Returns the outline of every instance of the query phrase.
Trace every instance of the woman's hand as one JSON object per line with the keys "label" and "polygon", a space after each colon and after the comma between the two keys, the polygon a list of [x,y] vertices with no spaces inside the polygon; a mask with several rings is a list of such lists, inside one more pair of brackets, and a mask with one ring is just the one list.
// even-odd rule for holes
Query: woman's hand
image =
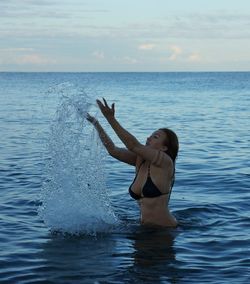
{"label": "woman's hand", "polygon": [[115,112],[115,105],[116,104],[112,103],[111,107],[109,107],[105,99],[103,97],[103,102],[99,101],[101,100],[96,100],[97,103],[102,113],[107,120],[112,119],[110,118],[114,118]]}
{"label": "woman's hand", "polygon": [[88,121],[94,125],[97,123],[97,119],[89,114],[90,113],[87,113],[86,118]]}

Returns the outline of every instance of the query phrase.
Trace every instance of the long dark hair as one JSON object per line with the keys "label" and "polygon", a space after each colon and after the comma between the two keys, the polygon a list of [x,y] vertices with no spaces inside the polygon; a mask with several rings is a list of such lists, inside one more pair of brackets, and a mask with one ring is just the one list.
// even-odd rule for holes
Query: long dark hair
{"label": "long dark hair", "polygon": [[[173,170],[173,175],[172,180],[171,189],[172,190],[175,180],[175,164],[179,149],[179,143],[178,138],[174,131],[170,130],[172,129],[164,128],[159,129],[164,132],[166,135],[167,136],[166,139],[165,143],[168,149],[164,152],[169,155],[173,162],[174,169]],[[171,193],[171,190],[170,192],[169,197],[168,201],[169,201]]]}
{"label": "long dark hair", "polygon": [[172,129],[164,128],[159,129],[165,133],[167,137],[165,143],[168,148],[165,152],[169,155],[175,165],[175,161],[177,157],[179,149],[179,143],[178,138],[174,131],[170,130]]}

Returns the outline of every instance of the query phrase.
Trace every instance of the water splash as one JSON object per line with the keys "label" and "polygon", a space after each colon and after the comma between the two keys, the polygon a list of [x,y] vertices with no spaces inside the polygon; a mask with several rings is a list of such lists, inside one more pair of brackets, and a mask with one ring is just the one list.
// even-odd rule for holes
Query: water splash
{"label": "water splash", "polygon": [[54,91],[60,94],[60,101],[52,123],[47,145],[50,158],[47,164],[46,169],[47,180],[44,184],[41,196],[42,204],[38,212],[47,226],[53,230],[76,234],[81,233],[94,234],[105,231],[117,223],[118,221],[112,209],[108,196],[105,184],[104,160],[105,156],[102,145],[94,128],[86,119],[86,114],[90,111],[93,106],[91,98],[83,91],[78,89],[70,84],[64,83],[54,88]]}

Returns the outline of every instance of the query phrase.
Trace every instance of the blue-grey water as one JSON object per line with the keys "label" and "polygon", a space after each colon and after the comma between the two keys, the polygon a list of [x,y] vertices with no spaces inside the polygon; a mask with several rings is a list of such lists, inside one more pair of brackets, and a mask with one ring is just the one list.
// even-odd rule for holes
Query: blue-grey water
{"label": "blue-grey water", "polygon": [[[250,72],[227,73],[0,73],[0,239],[0,283],[226,283],[250,283],[250,218],[249,214],[250,160],[250,141],[249,120],[250,98]],[[139,223],[139,210],[135,201],[129,197],[127,190],[134,177],[134,168],[114,160],[107,155],[93,129],[80,114],[88,111],[96,115],[114,141],[120,146],[120,142],[100,114],[94,100],[102,97],[116,104],[116,115],[121,124],[144,143],[148,134],[161,127],[170,127],[177,133],[180,143],[180,150],[176,166],[176,180],[170,200],[170,209],[179,221],[178,229],[160,230],[141,227]]]}

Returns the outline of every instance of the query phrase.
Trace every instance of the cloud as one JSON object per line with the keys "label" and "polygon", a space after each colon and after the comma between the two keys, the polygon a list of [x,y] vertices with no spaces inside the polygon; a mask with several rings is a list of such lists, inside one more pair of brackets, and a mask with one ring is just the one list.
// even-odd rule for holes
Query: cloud
{"label": "cloud", "polygon": [[[27,65],[46,65],[55,64],[56,60],[48,58],[49,57],[36,53],[32,52],[34,50],[31,48],[6,48],[4,49],[0,49],[0,52],[4,55],[0,59],[1,64],[6,64]],[[31,53],[26,52],[31,51]]]}
{"label": "cloud", "polygon": [[[181,46],[174,44],[167,47],[167,52],[171,54],[167,57],[166,56],[162,57],[159,58],[161,63],[165,63],[168,61],[176,61],[184,63],[187,62],[201,62],[202,60],[201,55],[197,52],[193,52],[187,49],[190,49],[190,47],[185,49],[184,50]],[[166,52],[166,47],[165,49],[165,54]]]}
{"label": "cloud", "polygon": [[187,59],[187,61],[194,62],[200,62],[201,61],[201,57],[200,54],[196,53],[193,53],[189,55]]}
{"label": "cloud", "polygon": [[[70,36],[78,37],[82,36],[94,38],[100,37],[122,39],[139,39],[142,43],[136,49],[146,51],[151,51],[157,47],[154,43],[167,37],[170,39],[221,39],[225,38],[229,39],[250,38],[250,13],[246,13],[219,11],[204,13],[183,13],[168,15],[167,18],[136,20],[129,18],[125,21],[119,21],[116,17],[112,17],[112,10],[105,10],[106,5],[98,7],[88,4],[74,1],[70,4],[63,1],[60,4],[59,0],[50,1],[26,0],[10,0],[6,1],[0,0],[0,36],[4,37],[29,36],[36,36],[45,37],[51,34],[55,37]],[[107,22],[107,15],[101,14],[109,12],[109,19]]]}
{"label": "cloud", "polygon": [[[157,42],[158,39],[166,38],[166,36],[171,39],[175,38],[182,39],[226,39],[239,38],[250,39],[250,29],[248,28],[250,24],[250,13],[235,13],[223,11],[213,11],[215,12],[201,13],[184,13],[176,15],[170,15],[166,18],[160,18],[156,20],[140,21],[131,21],[125,26],[116,26],[116,29],[109,29],[109,27],[102,26],[105,30],[116,36],[123,35],[123,37],[141,39],[149,38]],[[146,50],[147,46],[147,42],[145,46],[141,45],[142,49]]]}
{"label": "cloud", "polygon": [[170,37],[172,33],[175,37],[190,38],[194,38],[201,39],[205,38],[209,39],[236,38],[250,38],[250,31],[248,27],[250,24],[250,13],[241,13],[225,11],[212,11],[214,12],[202,13],[193,13],[185,14],[173,17],[167,20],[171,23],[173,29],[170,35]]}
{"label": "cloud", "polygon": [[96,58],[97,59],[104,59],[105,57],[103,52],[101,51],[94,51],[92,54],[92,56]]}
{"label": "cloud", "polygon": [[138,46],[139,51],[140,50],[151,50],[155,48],[157,46],[155,44],[149,43],[145,43]]}
{"label": "cloud", "polygon": [[169,48],[172,53],[168,58],[170,61],[174,61],[178,59],[178,58],[182,53],[183,52],[182,48],[176,45],[173,45],[169,47]]}
{"label": "cloud", "polygon": [[122,60],[126,63],[131,64],[135,64],[139,61],[138,60],[129,56],[125,56],[125,58],[124,56]]}
{"label": "cloud", "polygon": [[15,52],[19,53],[22,52],[20,53],[25,52],[33,52],[34,50],[33,48],[19,47],[17,48],[0,48],[0,53],[8,53],[6,54]]}
{"label": "cloud", "polygon": [[21,56],[16,59],[16,64],[21,64],[21,65],[25,64],[40,65],[45,65],[53,63],[55,63],[55,60],[51,60],[45,57],[38,54],[28,54],[30,55],[25,55]]}
{"label": "cloud", "polygon": [[0,0],[0,17],[10,19],[8,18],[13,18],[18,19],[23,21],[28,19],[37,20],[44,18],[52,20],[54,23],[55,19],[59,20],[64,19],[83,19],[86,14],[101,13],[105,13],[109,11],[102,9],[95,9],[97,8],[89,9],[86,8],[86,3],[82,2],[80,3],[74,2],[68,3],[63,1],[55,0]]}
{"label": "cloud", "polygon": [[38,53],[37,53],[35,49],[31,47],[9,47],[7,48],[0,48],[0,55],[2,55],[2,59],[1,62],[7,64],[14,64],[23,65],[28,64],[39,65],[54,64],[56,60],[52,60],[45,56]]}
{"label": "cloud", "polygon": [[132,57],[128,56],[118,57],[115,56],[111,59],[115,60],[113,61],[116,62],[120,64],[127,64],[132,65],[138,63],[138,60]]}

